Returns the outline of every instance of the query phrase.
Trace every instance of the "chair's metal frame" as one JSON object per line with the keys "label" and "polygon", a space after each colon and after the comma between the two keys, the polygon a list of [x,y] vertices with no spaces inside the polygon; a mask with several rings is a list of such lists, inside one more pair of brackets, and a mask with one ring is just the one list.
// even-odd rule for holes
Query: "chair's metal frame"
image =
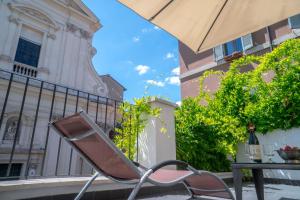
{"label": "chair's metal frame", "polygon": [[[100,174],[107,177],[112,180],[119,183],[128,184],[134,184],[135,186],[127,200],[134,200],[141,187],[143,183],[148,182],[154,185],[166,187],[167,186],[172,186],[179,183],[183,183],[188,191],[192,198],[198,196],[193,193],[192,190],[199,190],[207,192],[228,192],[232,200],[235,200],[234,196],[224,181],[215,175],[207,171],[199,171],[193,168],[193,167],[182,161],[176,160],[171,160],[160,163],[148,169],[138,163],[133,162],[126,158],[125,156],[114,144],[107,136],[103,130],[83,111],[78,112],[82,118],[88,123],[93,130],[88,131],[84,133],[77,135],[74,137],[65,137],[54,125],[55,121],[48,124],[54,130],[70,144],[82,157],[86,159],[91,166],[97,171],[91,178],[83,187],[75,198],[75,200],[79,200],[84,194],[92,183]],[[77,141],[85,138],[93,134],[97,134],[110,146],[113,151],[118,154],[121,159],[134,171],[140,176],[140,180],[126,180],[111,176],[107,174],[96,166],[90,159],[85,156],[86,155],[71,142]],[[224,185],[225,189],[219,190],[204,190],[190,187],[185,180],[187,178],[194,175],[200,175],[203,174],[208,174],[214,177],[220,181]],[[184,167],[192,173],[183,176],[175,180],[168,182],[159,182],[152,179],[149,176],[154,173],[158,170],[169,165],[175,165]]]}

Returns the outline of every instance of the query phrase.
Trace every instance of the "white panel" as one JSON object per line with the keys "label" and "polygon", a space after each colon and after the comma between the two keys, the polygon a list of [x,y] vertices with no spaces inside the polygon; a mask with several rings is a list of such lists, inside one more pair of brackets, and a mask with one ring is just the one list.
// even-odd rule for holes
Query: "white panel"
{"label": "white panel", "polygon": [[21,37],[25,38],[25,39],[29,40],[38,44],[41,44],[42,42],[43,37],[43,33],[37,30],[31,28],[27,26],[23,25],[21,31]]}
{"label": "white panel", "polygon": [[246,50],[252,47],[253,47],[252,35],[251,34],[247,34],[247,35],[241,37],[242,44],[243,48],[243,50]]}
{"label": "white panel", "polygon": [[223,58],[224,57],[223,50],[223,45],[219,45],[219,46],[214,47],[214,53],[215,61],[217,61]]}

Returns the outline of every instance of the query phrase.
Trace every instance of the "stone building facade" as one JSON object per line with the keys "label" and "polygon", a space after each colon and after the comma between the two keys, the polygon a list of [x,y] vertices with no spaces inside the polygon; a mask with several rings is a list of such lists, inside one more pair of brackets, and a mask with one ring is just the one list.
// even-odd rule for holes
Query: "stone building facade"
{"label": "stone building facade", "polygon": [[0,0],[0,7],[0,129],[0,178],[7,175],[6,170],[10,168],[8,176],[45,176],[68,175],[72,174],[79,175],[89,174],[93,171],[74,151],[51,130],[48,129],[48,122],[62,117],[80,110],[84,110],[100,124],[104,125],[104,128],[113,127],[116,120],[116,107],[119,102],[111,99],[118,95],[119,99],[123,99],[123,93],[110,95],[110,82],[104,82],[96,72],[92,63],[92,58],[97,51],[92,45],[93,34],[101,28],[100,20],[79,0]]}
{"label": "stone building facade", "polygon": [[[220,70],[227,71],[231,60],[240,56],[250,54],[255,54],[260,55],[272,51],[272,49],[284,41],[291,38],[296,38],[300,36],[300,14],[279,22],[237,39],[223,44],[203,52],[196,54],[183,43],[179,42],[180,71],[181,93],[181,98],[194,97],[199,94],[199,77],[207,70]],[[218,86],[218,77],[209,77],[204,84],[211,91],[216,90]],[[246,70],[252,70],[250,68]]]}
{"label": "stone building facade", "polygon": [[[97,50],[92,45],[92,38],[94,33],[102,26],[97,18],[81,1],[75,0],[56,0],[52,1],[28,0],[24,1],[10,0],[4,0],[0,5],[1,12],[0,13],[1,26],[2,30],[0,34],[0,61],[1,69],[23,73],[20,69],[29,69],[26,71],[33,71],[32,76],[48,81],[60,84],[105,96],[107,95],[107,87],[97,75],[91,61]],[[21,62],[23,58],[16,59],[18,45],[22,45],[26,47],[28,43],[37,48],[39,54],[35,66]],[[30,46],[28,48],[34,48]]]}
{"label": "stone building facade", "polygon": [[115,99],[122,102],[124,93],[126,90],[126,88],[110,75],[108,74],[104,74],[106,75],[100,75],[101,80],[107,85],[109,85],[108,90],[108,96],[113,99]]}

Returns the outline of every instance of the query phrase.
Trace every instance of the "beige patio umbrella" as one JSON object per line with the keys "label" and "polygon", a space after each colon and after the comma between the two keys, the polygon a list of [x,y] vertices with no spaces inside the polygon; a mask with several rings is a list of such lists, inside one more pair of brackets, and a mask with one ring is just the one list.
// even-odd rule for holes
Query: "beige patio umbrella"
{"label": "beige patio umbrella", "polygon": [[200,52],[209,49],[225,42],[230,41],[239,37],[250,33],[289,17],[300,13],[300,0],[118,0],[123,4],[131,9],[149,21],[173,35],[196,52]]}

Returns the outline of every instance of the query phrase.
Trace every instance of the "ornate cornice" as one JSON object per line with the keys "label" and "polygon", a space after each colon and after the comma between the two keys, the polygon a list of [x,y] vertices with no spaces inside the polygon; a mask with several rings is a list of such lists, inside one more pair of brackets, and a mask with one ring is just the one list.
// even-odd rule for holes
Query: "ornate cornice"
{"label": "ornate cornice", "polygon": [[91,39],[92,35],[91,33],[81,28],[76,25],[69,22],[67,22],[66,25],[66,30],[69,32],[76,33],[78,32],[82,38],[87,39]]}
{"label": "ornate cornice", "polygon": [[89,34],[89,32],[82,29],[80,29],[81,36],[86,39],[90,39],[92,37],[91,34],[90,32]]}
{"label": "ornate cornice", "polygon": [[16,24],[17,25],[19,25],[21,21],[21,20],[17,15],[13,14],[11,14],[8,18],[9,21]]}
{"label": "ornate cornice", "polygon": [[[8,3],[7,5],[12,12],[20,13],[30,17],[53,28],[55,31],[59,30],[59,27],[53,19],[43,11],[41,11],[37,8],[36,8],[31,5],[18,3]],[[19,23],[20,21],[20,19],[13,14],[9,17],[9,20],[15,23]]]}
{"label": "ornate cornice", "polygon": [[52,39],[55,40],[56,39],[56,35],[53,33],[49,33],[51,32],[47,33],[47,37]]}

